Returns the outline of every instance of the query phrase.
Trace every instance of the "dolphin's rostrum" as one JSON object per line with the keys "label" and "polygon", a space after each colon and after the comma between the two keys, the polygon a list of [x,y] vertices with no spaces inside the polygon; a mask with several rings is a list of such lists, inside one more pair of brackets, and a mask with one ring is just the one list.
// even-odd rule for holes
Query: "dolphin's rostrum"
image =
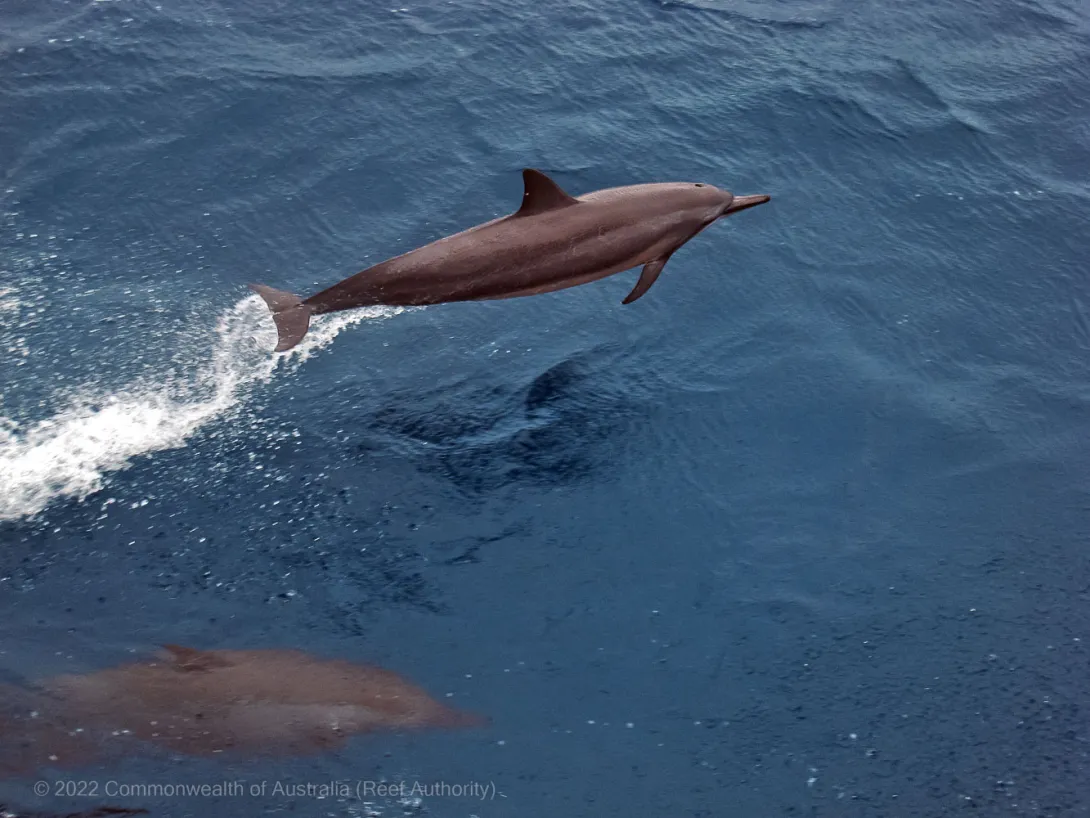
{"label": "dolphin's rostrum", "polygon": [[306,334],[311,316],[372,305],[416,306],[458,301],[499,299],[550,292],[592,281],[642,265],[643,269],[636,286],[622,302],[628,305],[649,291],[673,252],[715,220],[769,201],[769,195],[737,196],[708,184],[675,182],[634,185],[600,190],[573,198],[541,171],[524,169],[525,192],[520,210],[374,265],[306,299],[262,285],[249,285],[269,304],[278,330],[277,352],[293,348]]}

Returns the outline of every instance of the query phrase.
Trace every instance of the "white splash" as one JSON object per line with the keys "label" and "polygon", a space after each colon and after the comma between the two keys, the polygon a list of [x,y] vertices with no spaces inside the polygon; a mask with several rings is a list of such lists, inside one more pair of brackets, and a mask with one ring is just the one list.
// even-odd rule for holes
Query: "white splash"
{"label": "white splash", "polygon": [[133,383],[123,390],[105,395],[82,394],[69,401],[67,406],[47,419],[21,427],[9,418],[0,417],[0,521],[33,517],[55,499],[67,497],[81,499],[102,488],[106,474],[126,468],[135,456],[182,446],[202,426],[235,410],[255,386],[269,381],[279,371],[294,371],[317,351],[330,344],[342,330],[367,319],[390,317],[404,310],[384,307],[367,308],[316,319],[301,344],[283,354],[268,353],[275,343],[275,331],[267,308],[257,296],[247,297],[226,311],[218,320],[213,348],[202,355],[203,362],[183,378]]}

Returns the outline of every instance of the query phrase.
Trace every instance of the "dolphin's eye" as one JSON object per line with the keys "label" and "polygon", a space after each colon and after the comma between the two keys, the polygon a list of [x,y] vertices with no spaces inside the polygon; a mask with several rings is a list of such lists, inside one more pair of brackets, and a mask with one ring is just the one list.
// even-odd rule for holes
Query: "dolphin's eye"
{"label": "dolphin's eye", "polygon": [[695,183],[695,187],[700,188],[705,187],[705,184],[701,183]]}

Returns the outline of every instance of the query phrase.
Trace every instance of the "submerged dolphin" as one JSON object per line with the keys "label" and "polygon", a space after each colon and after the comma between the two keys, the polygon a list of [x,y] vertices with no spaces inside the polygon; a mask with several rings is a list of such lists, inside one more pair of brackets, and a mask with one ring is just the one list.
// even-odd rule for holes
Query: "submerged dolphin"
{"label": "submerged dolphin", "polygon": [[131,744],[133,740],[158,745],[174,752],[204,756],[230,751],[244,755],[311,754],[342,746],[351,736],[375,731],[483,726],[488,720],[437,702],[421,688],[385,669],[283,649],[245,650],[203,650],[167,644],[159,656],[88,673],[53,676],[29,686],[0,685],[0,779],[49,765],[80,766],[127,750],[145,756],[147,750]]}
{"label": "submerged dolphin", "polygon": [[738,196],[704,183],[658,183],[609,188],[572,198],[540,170],[524,169],[525,191],[521,207],[514,213],[442,239],[372,266],[306,299],[262,285],[250,285],[270,306],[278,333],[277,352],[293,348],[306,334],[311,316],[372,305],[415,306],[458,301],[501,299],[549,292],[593,281],[644,264],[638,283],[622,303],[637,301],[651,287],[674,252],[715,220],[769,201],[769,195]]}

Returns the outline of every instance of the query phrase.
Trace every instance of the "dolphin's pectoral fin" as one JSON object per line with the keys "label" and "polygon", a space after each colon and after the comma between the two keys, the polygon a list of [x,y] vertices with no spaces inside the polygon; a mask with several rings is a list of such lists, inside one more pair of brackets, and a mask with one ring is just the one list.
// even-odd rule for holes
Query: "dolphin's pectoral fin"
{"label": "dolphin's pectoral fin", "polygon": [[525,189],[522,205],[514,216],[526,216],[535,215],[552,210],[578,204],[578,200],[566,193],[552,180],[542,172],[528,168],[523,170]]}
{"label": "dolphin's pectoral fin", "polygon": [[670,257],[666,256],[647,263],[643,268],[638,281],[634,288],[622,302],[622,304],[628,304],[633,302],[643,296],[651,287],[655,282]]}

